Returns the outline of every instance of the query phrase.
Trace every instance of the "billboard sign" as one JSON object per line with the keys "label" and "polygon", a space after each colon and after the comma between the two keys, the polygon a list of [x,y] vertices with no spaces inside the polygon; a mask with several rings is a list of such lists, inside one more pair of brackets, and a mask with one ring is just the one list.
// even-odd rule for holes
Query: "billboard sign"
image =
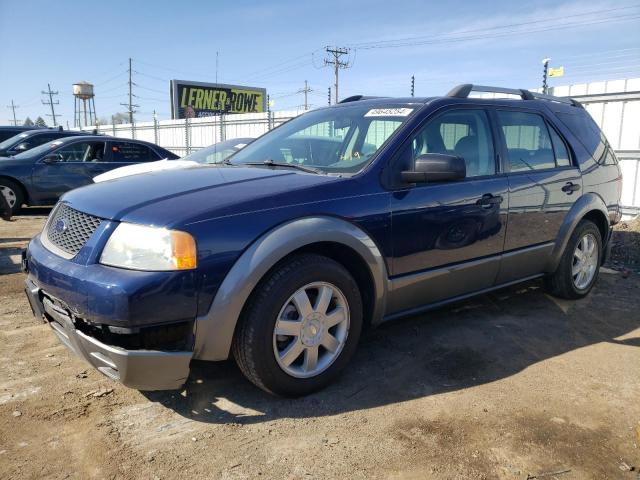
{"label": "billboard sign", "polygon": [[266,111],[266,89],[243,86],[176,80],[171,80],[170,90],[171,94],[172,118],[175,119],[208,117],[223,114],[260,113]]}

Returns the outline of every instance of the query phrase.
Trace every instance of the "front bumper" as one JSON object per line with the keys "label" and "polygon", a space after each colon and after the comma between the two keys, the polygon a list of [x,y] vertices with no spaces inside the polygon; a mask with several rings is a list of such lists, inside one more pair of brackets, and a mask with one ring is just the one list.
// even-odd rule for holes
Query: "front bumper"
{"label": "front bumper", "polygon": [[191,351],[171,352],[147,350],[130,350],[105,344],[77,329],[72,315],[59,300],[50,297],[37,286],[33,280],[28,278],[25,283],[25,291],[35,316],[46,321],[63,344],[106,376],[129,387],[141,390],[164,390],[177,389],[185,383],[189,373],[189,366],[192,355]]}
{"label": "front bumper", "polygon": [[[125,271],[95,264],[63,259],[45,249],[37,236],[23,255],[22,268],[28,274],[25,284],[25,292],[35,316],[48,324],[63,344],[106,376],[129,387],[141,390],[167,390],[179,388],[186,381],[193,352],[189,348],[190,341],[186,340],[183,346],[164,348],[165,344],[160,342],[145,346],[118,343],[108,336],[94,335],[94,330],[102,332],[127,332],[130,338],[138,338],[136,332],[149,331],[155,325],[171,328],[172,323],[184,321],[195,317],[195,296],[186,302],[183,292],[190,289],[190,281],[171,274],[151,274]],[[173,308],[165,308],[170,301]]]}

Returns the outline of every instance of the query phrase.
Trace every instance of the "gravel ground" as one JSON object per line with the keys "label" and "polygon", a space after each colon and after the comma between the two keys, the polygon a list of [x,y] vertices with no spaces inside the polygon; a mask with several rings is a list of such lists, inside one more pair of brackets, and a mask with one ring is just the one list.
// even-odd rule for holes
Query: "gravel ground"
{"label": "gravel ground", "polygon": [[626,252],[624,245],[638,245],[638,230],[622,229],[611,267],[604,270],[591,296],[579,302],[560,301],[545,295],[537,281],[506,289],[429,314],[389,324],[366,334],[350,370],[327,390],[297,401],[270,397],[246,382],[232,362],[213,364],[195,362],[191,378],[183,391],[144,394],[111,382],[61,346],[47,326],[33,319],[22,290],[24,276],[19,271],[19,251],[41,227],[47,210],[33,209],[10,223],[0,221],[0,478],[146,478],[301,479],[313,478],[456,479],[637,479],[640,457],[640,280],[631,261],[639,252]]}

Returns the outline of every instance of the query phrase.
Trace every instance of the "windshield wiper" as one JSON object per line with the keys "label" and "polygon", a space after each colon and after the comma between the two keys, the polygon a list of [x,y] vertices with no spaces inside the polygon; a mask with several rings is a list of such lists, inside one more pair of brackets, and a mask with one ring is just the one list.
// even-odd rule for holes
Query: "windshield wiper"
{"label": "windshield wiper", "polygon": [[309,173],[320,174],[325,174],[322,170],[315,168],[298,164],[292,163],[280,162],[276,162],[271,159],[267,159],[266,161],[260,162],[233,163],[229,163],[237,166],[262,166],[262,165],[274,167],[279,167],[292,168]]}

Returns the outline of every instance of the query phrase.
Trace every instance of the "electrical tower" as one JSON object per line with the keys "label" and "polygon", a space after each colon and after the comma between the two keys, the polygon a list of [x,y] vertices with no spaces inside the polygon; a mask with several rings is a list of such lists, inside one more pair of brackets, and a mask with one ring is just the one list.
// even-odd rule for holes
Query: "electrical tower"
{"label": "electrical tower", "polygon": [[129,58],[129,65],[128,72],[129,76],[128,85],[128,92],[129,100],[128,104],[126,103],[121,103],[120,105],[127,107],[127,112],[129,116],[129,122],[132,126],[134,122],[133,119],[133,114],[138,112],[133,109],[139,107],[139,105],[133,104],[133,100],[134,94],[133,96],[132,89],[133,85],[137,85],[132,81],[132,60],[133,59]]}
{"label": "electrical tower", "polygon": [[298,90],[298,93],[304,93],[304,110],[307,111],[308,109],[308,93],[312,92],[313,91],[308,85],[308,83],[306,79],[305,81],[305,85],[303,89]]}
{"label": "electrical tower", "polygon": [[59,101],[57,99],[54,103],[53,99],[53,95],[58,95],[59,91],[52,91],[49,83],[48,86],[48,91],[42,91],[41,93],[49,96],[49,101],[42,101],[42,105],[50,105],[51,110],[51,114],[46,115],[52,117],[53,125],[57,127],[57,123],[54,105],[59,105]]}
{"label": "electrical tower", "polygon": [[17,105],[15,105],[13,99],[11,101],[11,105],[6,106],[6,107],[12,109],[13,119],[14,126],[18,126],[18,121],[16,117],[16,114],[15,109],[20,107]]}
{"label": "electrical tower", "polygon": [[415,77],[413,74],[411,77],[411,97],[414,97],[415,89]]}
{"label": "electrical tower", "polygon": [[339,69],[345,69],[350,67],[350,64],[347,62],[340,61],[340,57],[349,53],[349,48],[340,48],[336,47],[332,48],[328,46],[324,50],[332,57],[329,59],[325,59],[324,62],[325,65],[333,65],[334,69],[334,73],[335,79],[334,87],[335,103],[337,104],[339,101],[339,96],[338,92],[339,84]]}

